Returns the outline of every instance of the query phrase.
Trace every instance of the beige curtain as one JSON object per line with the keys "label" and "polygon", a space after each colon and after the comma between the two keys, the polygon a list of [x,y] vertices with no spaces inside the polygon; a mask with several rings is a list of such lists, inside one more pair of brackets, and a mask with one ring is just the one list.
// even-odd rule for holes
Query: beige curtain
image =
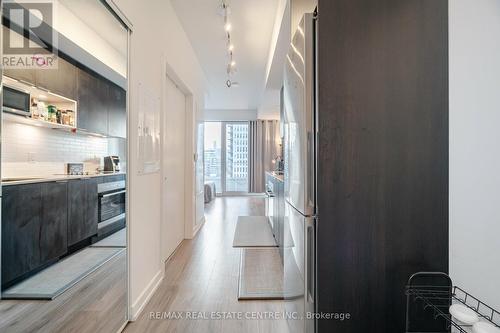
{"label": "beige curtain", "polygon": [[273,171],[275,168],[273,161],[276,157],[280,155],[280,145],[279,120],[258,120],[250,122],[249,143],[249,161],[250,193],[261,193],[265,192],[265,171]]}

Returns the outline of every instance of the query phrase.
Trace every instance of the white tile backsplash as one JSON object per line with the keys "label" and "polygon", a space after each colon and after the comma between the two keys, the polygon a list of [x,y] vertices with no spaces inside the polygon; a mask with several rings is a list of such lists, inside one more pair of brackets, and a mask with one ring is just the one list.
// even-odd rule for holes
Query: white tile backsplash
{"label": "white tile backsplash", "polygon": [[[125,145],[125,139],[113,139],[94,137],[47,128],[31,126],[19,123],[3,121],[2,130],[2,178],[33,176],[40,176],[64,173],[67,162],[84,162],[86,171],[93,172],[102,165],[102,157],[107,155],[118,154],[122,151],[118,148]],[[116,140],[124,142],[120,145],[116,144]]]}

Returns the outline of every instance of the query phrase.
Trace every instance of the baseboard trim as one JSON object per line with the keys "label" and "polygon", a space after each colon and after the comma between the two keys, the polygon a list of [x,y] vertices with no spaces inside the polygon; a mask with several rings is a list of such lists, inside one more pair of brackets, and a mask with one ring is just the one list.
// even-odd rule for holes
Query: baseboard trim
{"label": "baseboard trim", "polygon": [[129,321],[127,320],[117,332],[118,333],[119,333],[123,332],[126,326],[128,325]]}
{"label": "baseboard trim", "polygon": [[142,312],[144,308],[158,288],[163,279],[164,275],[164,267],[162,266],[159,272],[158,271],[138,298],[136,302],[131,306],[131,316],[130,321],[134,321],[138,319]]}
{"label": "baseboard trim", "polygon": [[205,216],[203,216],[200,220],[198,224],[193,228],[192,237],[193,238],[194,238],[204,224],[205,222]]}

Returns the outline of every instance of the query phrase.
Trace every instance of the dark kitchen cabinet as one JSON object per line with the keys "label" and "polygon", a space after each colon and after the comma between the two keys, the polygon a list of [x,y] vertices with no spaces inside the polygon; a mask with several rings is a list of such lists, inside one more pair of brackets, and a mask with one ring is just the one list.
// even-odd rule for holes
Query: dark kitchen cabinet
{"label": "dark kitchen cabinet", "polygon": [[47,263],[54,259],[58,258],[66,253],[68,244],[67,239],[67,224],[68,220],[67,203],[67,181],[61,182],[41,183],[42,203],[42,218],[40,232],[40,244],[39,244],[41,264]]}
{"label": "dark kitchen cabinet", "polygon": [[126,175],[124,174],[119,174],[117,175],[109,175],[102,177],[101,178],[101,182],[104,183],[114,182],[121,181],[126,181]]}
{"label": "dark kitchen cabinet", "polygon": [[68,245],[73,245],[94,235],[97,233],[98,214],[97,179],[92,178],[90,179],[73,180],[68,183]]}
{"label": "dark kitchen cabinet", "polygon": [[272,209],[272,212],[268,212],[273,221],[272,230],[282,258],[283,257],[284,235],[285,204],[284,191],[284,182],[270,174],[266,173],[266,187],[273,190],[274,197],[270,199],[273,203],[269,209]]}
{"label": "dark kitchen cabinet", "polygon": [[279,209],[279,192],[278,183],[276,179],[272,176],[270,176],[269,181],[271,184],[273,191],[274,196],[273,209],[273,233],[275,237],[276,241],[279,247],[279,238],[280,234],[279,225],[280,214]]}
{"label": "dark kitchen cabinet", "polygon": [[17,69],[4,69],[4,75],[18,80],[24,83],[35,86],[39,88],[64,97],[75,100],[77,99],[77,67],[65,60],[59,57],[57,68],[51,69],[25,69],[21,68]]}
{"label": "dark kitchen cabinet", "polygon": [[[318,110],[316,159],[318,221],[316,225],[316,313],[350,313],[350,320],[317,320],[317,332],[370,333],[405,333],[406,300],[405,287],[411,274],[420,271],[448,272],[449,246],[448,210],[449,169],[448,0],[418,0],[412,1],[318,0],[317,68]],[[428,323],[434,321],[434,313],[420,302],[422,316],[416,320]],[[447,330],[418,329],[413,332],[443,332]]]}
{"label": "dark kitchen cabinet", "polygon": [[4,69],[4,75],[55,94],[77,101],[77,127],[92,133],[115,137],[126,138],[126,126],[127,122],[126,107],[126,91],[119,86],[105,79],[80,65],[75,65],[76,61],[63,59],[60,55],[56,68],[52,69]]}
{"label": "dark kitchen cabinet", "polygon": [[39,238],[39,234],[41,226],[42,196],[40,184],[28,184],[30,185],[8,186],[3,186],[2,217],[2,285],[6,284],[28,272],[40,266]]}
{"label": "dark kitchen cabinet", "polygon": [[108,113],[109,87],[106,81],[95,76],[82,69],[78,69],[77,76],[77,103],[77,127],[91,132],[106,135],[108,134]]}
{"label": "dark kitchen cabinet", "polygon": [[[35,68],[30,69],[26,68],[15,68],[13,69],[5,68],[2,74],[28,84],[36,86],[62,96],[75,100],[77,96],[76,92],[76,88],[77,67],[71,63],[60,57],[58,57],[57,68],[53,69]],[[9,33],[8,28],[1,26],[5,33]],[[24,42],[27,43],[26,38],[23,37]],[[5,38],[4,43],[9,42]]]}
{"label": "dark kitchen cabinet", "polygon": [[84,236],[86,227],[85,226],[85,208],[86,188],[84,180],[73,180],[68,182],[68,245],[72,245],[76,243],[85,238]]}
{"label": "dark kitchen cabinet", "polygon": [[82,69],[78,69],[77,82],[77,100],[78,104],[77,121],[77,127],[95,133],[102,134],[108,136],[126,138],[126,91],[120,87],[96,75],[94,75]]}
{"label": "dark kitchen cabinet", "polygon": [[278,216],[277,223],[275,227],[277,231],[277,241],[279,248],[280,254],[283,259],[284,239],[284,230],[285,208],[284,185],[283,181],[275,179],[275,183],[277,195],[276,204],[275,204],[277,211]]}
{"label": "dark kitchen cabinet", "polygon": [[[10,69],[4,67],[3,74],[9,77],[31,85],[34,85],[36,81],[35,76],[35,69],[27,69],[18,67],[20,68],[16,68]],[[10,32],[6,26],[2,26],[2,31],[5,35]],[[9,46],[4,43],[8,43],[8,39],[4,37],[3,41],[5,50]],[[24,43],[27,43],[26,38],[23,37]]]}
{"label": "dark kitchen cabinet", "polygon": [[99,179],[95,178],[85,179],[86,194],[85,199],[85,206],[86,226],[88,226],[88,234],[93,235],[97,233],[98,215],[98,185]]}
{"label": "dark kitchen cabinet", "polygon": [[67,182],[51,182],[44,183],[4,186],[3,191],[2,214],[2,282],[3,286],[35,270],[65,254],[67,250],[67,210],[66,206],[67,188]]}
{"label": "dark kitchen cabinet", "polygon": [[120,87],[113,84],[109,83],[108,96],[108,136],[126,138],[127,133],[126,122],[127,117],[126,110],[126,91]]}
{"label": "dark kitchen cabinet", "polygon": [[77,67],[60,57],[58,59],[58,64],[56,69],[39,69],[35,71],[36,79],[36,86],[67,98],[75,100],[77,99]]}
{"label": "dark kitchen cabinet", "polygon": [[33,69],[22,69],[24,68],[9,69],[5,68],[3,71],[3,74],[8,77],[15,79],[27,84],[34,85],[36,81],[35,76],[35,70]]}

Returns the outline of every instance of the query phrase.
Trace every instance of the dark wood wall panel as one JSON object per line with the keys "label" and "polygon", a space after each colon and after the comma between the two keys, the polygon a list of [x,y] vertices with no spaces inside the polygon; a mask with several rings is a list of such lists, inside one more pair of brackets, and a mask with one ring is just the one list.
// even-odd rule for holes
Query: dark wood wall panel
{"label": "dark wood wall panel", "polygon": [[448,271],[448,2],[444,0],[319,0],[318,11],[319,106],[318,197],[319,217],[317,237],[318,269],[318,312],[350,312],[353,319],[346,321],[319,321],[319,332],[351,333],[366,332],[379,333],[400,332],[404,330],[405,308],[404,288],[409,275],[417,271]]}

